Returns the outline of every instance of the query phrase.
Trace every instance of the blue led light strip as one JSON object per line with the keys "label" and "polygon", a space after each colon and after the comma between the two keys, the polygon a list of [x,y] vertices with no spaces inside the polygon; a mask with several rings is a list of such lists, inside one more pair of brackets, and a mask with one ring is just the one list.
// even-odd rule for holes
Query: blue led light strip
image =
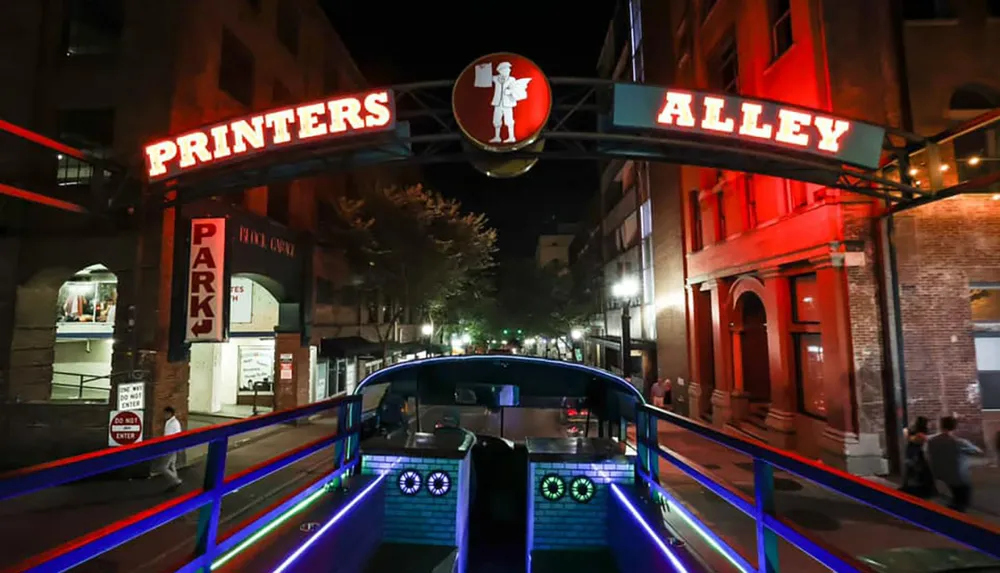
{"label": "blue led light strip", "polygon": [[684,521],[688,525],[703,538],[708,545],[720,553],[732,564],[743,573],[752,573],[757,570],[740,554],[687,509],[678,499],[662,486],[651,479],[650,475],[638,468],[636,473],[665,498],[670,506]]}
{"label": "blue led light strip", "polygon": [[356,496],[342,508],[313,535],[309,538],[283,561],[272,573],[282,573],[289,570],[291,566],[331,528],[342,519],[382,482],[389,473],[385,472],[367,486]]}
{"label": "blue led light strip", "polygon": [[628,499],[626,495],[620,489],[617,484],[611,483],[610,488],[620,502],[628,511],[636,522],[645,532],[678,573],[690,573],[690,571],[684,564],[674,551],[668,547],[661,537],[653,529]]}

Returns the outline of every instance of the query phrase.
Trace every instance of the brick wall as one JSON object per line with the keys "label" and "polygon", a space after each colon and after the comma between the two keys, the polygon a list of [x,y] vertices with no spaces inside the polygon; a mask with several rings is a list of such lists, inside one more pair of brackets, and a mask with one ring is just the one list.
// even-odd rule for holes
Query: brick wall
{"label": "brick wall", "polygon": [[[607,545],[607,526],[609,491],[607,483],[633,483],[634,471],[632,464],[624,462],[582,463],[556,462],[532,462],[531,467],[531,488],[529,492],[529,506],[532,511],[529,526],[528,551],[600,548]],[[596,487],[595,495],[588,503],[580,503],[573,500],[569,491],[570,482],[577,476],[585,476],[591,479]],[[556,501],[550,501],[540,494],[542,479],[551,474],[558,475],[565,482],[566,494]]]}
{"label": "brick wall", "polygon": [[[383,541],[388,542],[446,546],[461,546],[465,542],[467,530],[469,459],[452,459],[397,456],[365,455],[362,461],[362,474],[375,475],[388,471],[386,478],[385,511],[386,521]],[[430,474],[438,470],[446,472],[451,479],[451,488],[445,495],[434,496],[429,493],[427,481]],[[416,471],[422,480],[419,489],[412,495],[405,495],[399,486],[400,475],[408,471]]]}
{"label": "brick wall", "polygon": [[969,284],[976,282],[1000,282],[1000,204],[987,195],[961,197],[940,201],[896,216],[896,242],[909,420],[922,415],[934,420],[943,414],[957,414],[960,419],[960,433],[983,444],[982,420],[969,296]]}

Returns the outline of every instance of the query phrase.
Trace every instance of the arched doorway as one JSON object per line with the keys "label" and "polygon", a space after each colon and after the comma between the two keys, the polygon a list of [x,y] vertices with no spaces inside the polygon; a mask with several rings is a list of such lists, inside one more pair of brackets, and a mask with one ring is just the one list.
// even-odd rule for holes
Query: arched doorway
{"label": "arched doorway", "polygon": [[734,358],[739,361],[738,378],[736,383],[737,389],[741,387],[748,396],[751,403],[766,404],[771,401],[771,392],[769,354],[766,326],[766,311],[762,300],[755,292],[745,291],[736,301],[736,315],[738,320],[734,334],[738,339],[737,350],[740,354]]}
{"label": "arched doorway", "polygon": [[273,409],[275,374],[275,328],[279,323],[279,300],[266,284],[272,282],[265,278],[238,274],[231,277],[231,296],[229,320],[229,340],[217,343],[196,343],[191,345],[188,406],[191,413],[219,415],[227,417],[245,417],[257,412],[269,412]]}

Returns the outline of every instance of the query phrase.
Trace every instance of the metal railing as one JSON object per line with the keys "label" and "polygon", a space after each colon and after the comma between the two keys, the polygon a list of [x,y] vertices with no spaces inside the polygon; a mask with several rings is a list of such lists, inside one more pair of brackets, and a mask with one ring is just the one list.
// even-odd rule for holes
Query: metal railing
{"label": "metal railing", "polygon": [[[235,549],[278,517],[333,480],[349,472],[357,463],[361,396],[340,396],[298,408],[197,429],[128,446],[81,455],[0,475],[0,501],[28,494],[165,456],[174,452],[203,444],[208,444],[208,454],[202,490],[184,494],[47,551],[11,567],[8,571],[66,571],[195,510],[200,510],[194,556],[180,567],[179,571],[208,573],[217,558]],[[247,525],[220,538],[219,525],[223,497],[330,446],[334,446],[334,469],[315,480],[309,485],[250,521]],[[329,411],[337,411],[337,434],[319,438],[246,469],[227,476],[225,471],[228,443],[231,436]]]}
{"label": "metal railing", "polygon": [[[102,400],[107,402],[110,395],[112,379],[117,373],[105,375],[93,375],[69,372],[53,371],[52,393],[49,399],[54,400]],[[105,380],[107,385],[103,384],[99,386],[95,384]],[[56,393],[57,389],[65,391]],[[56,381],[60,378],[67,381]]]}
{"label": "metal railing", "polygon": [[[646,404],[639,404],[636,411],[637,473],[649,487],[651,494],[657,494],[682,507],[675,495],[661,485],[658,473],[659,459],[665,460],[708,490],[752,519],[756,527],[756,567],[741,553],[693,515],[685,515],[704,532],[713,537],[711,545],[743,572],[757,571],[768,573],[780,571],[778,545],[781,538],[832,571],[847,573],[875,571],[858,559],[812,537],[778,515],[775,508],[774,469],[781,470],[979,552],[1000,559],[1000,529],[968,518],[963,515],[899,493],[889,488],[758,442],[737,438],[692,420]],[[659,443],[658,424],[661,420],[736,452],[750,457],[753,461],[753,498],[712,476],[710,471]]]}

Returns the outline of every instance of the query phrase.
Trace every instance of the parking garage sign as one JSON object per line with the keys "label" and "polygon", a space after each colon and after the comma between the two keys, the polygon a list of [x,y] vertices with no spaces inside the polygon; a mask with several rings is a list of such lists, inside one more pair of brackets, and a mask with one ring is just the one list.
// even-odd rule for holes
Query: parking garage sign
{"label": "parking garage sign", "polygon": [[219,342],[224,340],[223,313],[228,297],[224,290],[224,270],[226,235],[226,220],[222,218],[196,218],[191,220],[187,303],[186,342]]}

